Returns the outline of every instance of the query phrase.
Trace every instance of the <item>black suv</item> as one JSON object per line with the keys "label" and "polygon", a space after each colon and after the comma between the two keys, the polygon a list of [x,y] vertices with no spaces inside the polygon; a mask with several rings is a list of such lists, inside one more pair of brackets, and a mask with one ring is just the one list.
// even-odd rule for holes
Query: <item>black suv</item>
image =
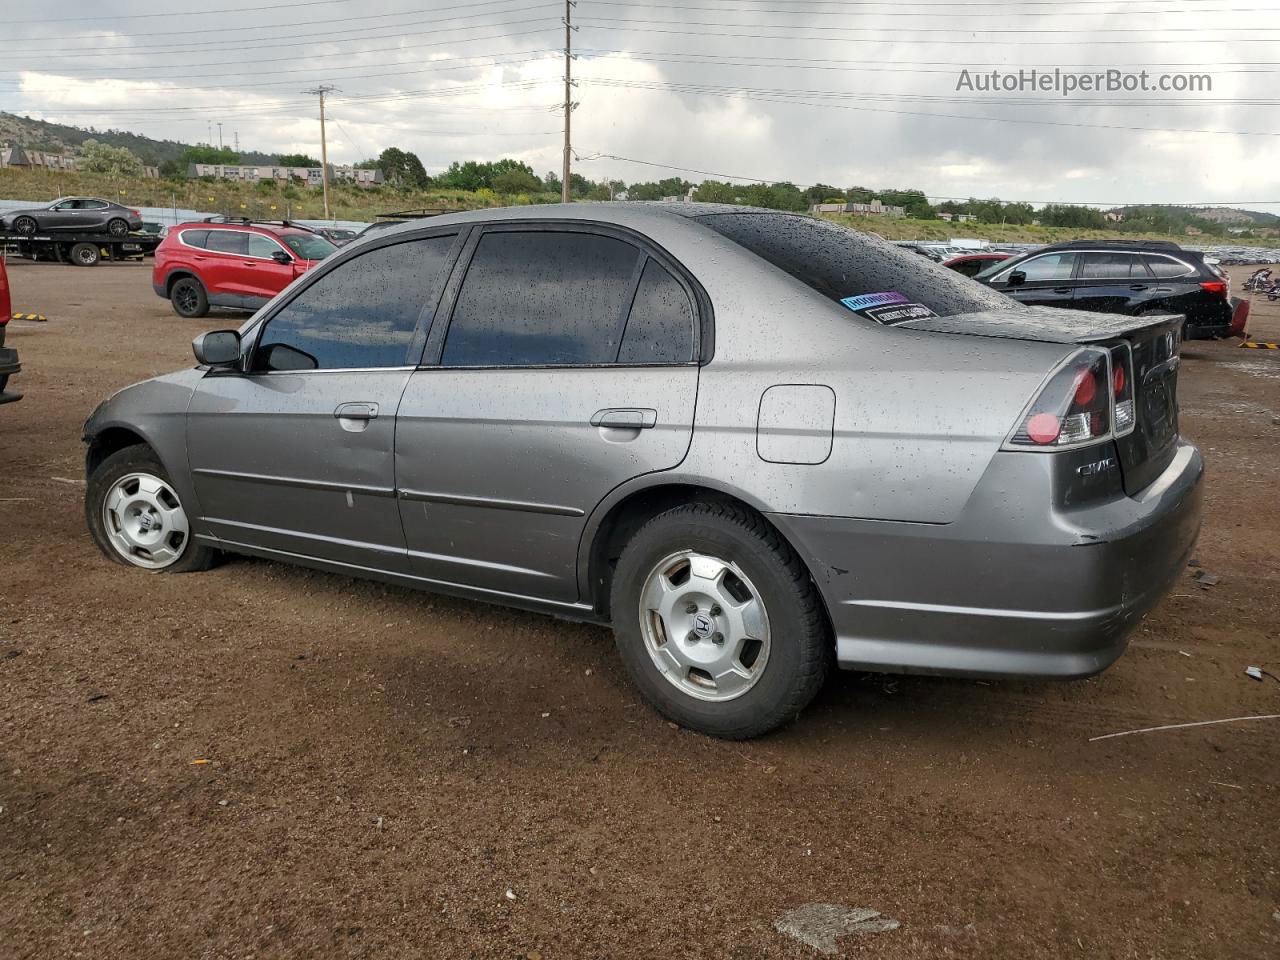
{"label": "black suv", "polygon": [[1041,248],[1014,259],[1002,261],[978,274],[975,279],[1027,305],[1048,306],[1133,315],[1170,313],[1186,315],[1184,339],[1205,339],[1230,334],[1233,311],[1226,274],[1204,260],[1204,254],[1184,249],[1172,242],[1142,241],[1074,241]]}

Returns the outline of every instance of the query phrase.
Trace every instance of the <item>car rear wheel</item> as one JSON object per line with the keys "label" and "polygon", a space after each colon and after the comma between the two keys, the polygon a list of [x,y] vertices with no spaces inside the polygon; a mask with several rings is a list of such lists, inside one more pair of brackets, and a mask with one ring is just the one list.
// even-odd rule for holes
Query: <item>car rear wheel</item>
{"label": "car rear wheel", "polygon": [[38,225],[36,220],[29,216],[22,216],[15,219],[13,223],[13,231],[21,235],[32,235],[36,233],[38,229]]}
{"label": "car rear wheel", "polygon": [[766,733],[796,716],[820,690],[832,657],[830,634],[819,596],[802,562],[786,542],[757,515],[734,505],[701,503],[676,507],[650,520],[625,547],[614,574],[611,603],[617,645],[626,668],[645,699],[660,712],[686,727],[726,739],[745,739]]}
{"label": "car rear wheel", "polygon": [[108,233],[114,237],[122,237],[127,235],[129,231],[129,227],[127,221],[119,218],[113,218],[108,222],[107,227]]}
{"label": "car rear wheel", "polygon": [[73,264],[83,266],[94,266],[99,262],[101,253],[97,245],[92,243],[84,242],[73,245],[70,251],[70,258]]}
{"label": "car rear wheel", "polygon": [[93,539],[105,555],[118,562],[153,572],[184,572],[208,569],[216,555],[212,548],[196,543],[192,537],[189,518],[164,468],[151,450],[144,446],[130,446],[108,456],[89,477],[85,501],[86,519]]}
{"label": "car rear wheel", "polygon": [[183,277],[176,281],[170,289],[170,298],[172,307],[177,314],[185,318],[197,318],[205,316],[208,312],[209,308],[207,293],[201,282],[193,277]]}

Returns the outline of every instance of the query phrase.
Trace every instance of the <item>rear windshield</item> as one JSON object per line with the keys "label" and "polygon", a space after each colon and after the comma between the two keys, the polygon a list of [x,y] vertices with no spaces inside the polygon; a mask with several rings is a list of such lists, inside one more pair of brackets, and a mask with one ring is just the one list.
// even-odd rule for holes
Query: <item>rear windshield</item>
{"label": "rear windshield", "polygon": [[993,310],[1006,310],[1019,306],[1016,301],[910,251],[906,251],[882,239],[853,231],[827,221],[797,215],[750,213],[737,213],[700,216],[697,221],[750,251],[835,302],[862,295],[901,294],[908,303],[921,304],[941,316]]}
{"label": "rear windshield", "polygon": [[279,238],[300,258],[306,260],[322,260],[338,248],[328,240],[316,234],[286,234]]}

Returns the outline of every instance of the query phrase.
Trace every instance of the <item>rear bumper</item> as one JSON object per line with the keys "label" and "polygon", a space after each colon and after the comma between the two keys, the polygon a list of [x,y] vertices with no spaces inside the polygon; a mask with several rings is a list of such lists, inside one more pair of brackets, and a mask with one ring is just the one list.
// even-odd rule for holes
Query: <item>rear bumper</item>
{"label": "rear bumper", "polygon": [[1200,309],[1188,311],[1184,337],[1187,340],[1220,338],[1230,336],[1235,308],[1230,300],[1216,300]]}
{"label": "rear bumper", "polygon": [[1199,533],[1202,460],[1196,447],[1182,442],[1168,468],[1137,497],[1117,496],[1080,507],[1054,507],[1049,456],[1023,453],[998,453],[959,519],[936,525],[771,514],[771,518],[806,559],[827,605],[836,635],[837,661],[844,668],[891,672],[981,676],[1085,677],[1100,672],[1122,655],[1134,624],[1158,602],[1184,567]]}

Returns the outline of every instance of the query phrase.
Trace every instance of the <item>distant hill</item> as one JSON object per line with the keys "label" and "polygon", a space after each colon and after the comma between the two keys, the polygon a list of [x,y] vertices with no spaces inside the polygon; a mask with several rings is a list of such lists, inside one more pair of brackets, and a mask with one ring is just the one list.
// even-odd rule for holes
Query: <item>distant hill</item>
{"label": "distant hill", "polygon": [[[177,162],[185,149],[193,144],[169,140],[157,140],[127,131],[88,129],[27,118],[0,111],[0,143],[15,143],[31,149],[59,153],[78,146],[89,139],[128,149],[148,165],[159,166],[167,162]],[[253,151],[240,151],[242,162],[254,164],[269,164],[275,161],[275,155]]]}
{"label": "distant hill", "polygon": [[1190,226],[1212,232],[1216,226],[1219,230],[1229,227],[1280,227],[1280,216],[1271,213],[1224,207],[1190,207],[1159,205],[1136,205],[1114,208],[1111,212],[1123,214],[1126,221],[1146,221],[1154,223],[1162,230],[1170,229],[1176,226]]}

